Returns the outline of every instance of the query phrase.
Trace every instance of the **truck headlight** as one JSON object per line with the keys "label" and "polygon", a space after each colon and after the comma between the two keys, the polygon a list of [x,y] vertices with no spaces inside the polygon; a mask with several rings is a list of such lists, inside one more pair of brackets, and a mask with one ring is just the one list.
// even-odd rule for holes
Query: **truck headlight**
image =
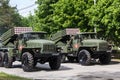
{"label": "truck headlight", "polygon": [[78,49],[79,48],[79,44],[74,44],[74,48]]}
{"label": "truck headlight", "polygon": [[61,47],[57,47],[57,52],[61,52],[62,48]]}
{"label": "truck headlight", "polygon": [[108,45],[108,50],[111,50],[112,48],[112,46],[110,45]]}
{"label": "truck headlight", "polygon": [[97,47],[92,47],[91,49],[92,51],[96,51],[97,49]]}
{"label": "truck headlight", "polygon": [[37,49],[33,49],[33,52],[36,53],[40,53],[40,50],[42,49],[38,48]]}

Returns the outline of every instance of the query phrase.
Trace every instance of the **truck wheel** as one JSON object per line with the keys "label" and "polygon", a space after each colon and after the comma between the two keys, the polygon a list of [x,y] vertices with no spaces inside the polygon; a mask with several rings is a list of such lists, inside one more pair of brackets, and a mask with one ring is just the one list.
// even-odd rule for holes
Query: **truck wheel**
{"label": "truck wheel", "polygon": [[78,55],[78,60],[81,65],[90,65],[91,58],[90,53],[86,50],[81,50]]}
{"label": "truck wheel", "polygon": [[0,54],[0,67],[3,67],[4,65],[4,52],[1,51]]}
{"label": "truck wheel", "polygon": [[33,55],[28,52],[24,52],[26,53],[23,53],[22,58],[22,66],[23,70],[27,72],[31,72],[33,70],[34,66],[34,62]]}
{"label": "truck wheel", "polygon": [[58,70],[61,64],[61,57],[59,56],[55,57],[51,57],[49,61],[49,65],[52,70]]}
{"label": "truck wheel", "polygon": [[10,53],[6,52],[4,56],[4,67],[9,68],[11,68],[12,67],[13,59],[12,57],[8,55]]}
{"label": "truck wheel", "polygon": [[101,64],[109,64],[111,60],[111,53],[108,53],[100,55],[99,60]]}

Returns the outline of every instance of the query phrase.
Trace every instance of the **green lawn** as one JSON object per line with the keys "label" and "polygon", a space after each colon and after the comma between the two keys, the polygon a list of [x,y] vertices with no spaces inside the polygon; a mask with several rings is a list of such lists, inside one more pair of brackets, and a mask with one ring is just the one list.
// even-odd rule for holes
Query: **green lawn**
{"label": "green lawn", "polygon": [[0,72],[0,80],[32,80],[30,79],[24,78],[16,76],[5,74],[7,73]]}

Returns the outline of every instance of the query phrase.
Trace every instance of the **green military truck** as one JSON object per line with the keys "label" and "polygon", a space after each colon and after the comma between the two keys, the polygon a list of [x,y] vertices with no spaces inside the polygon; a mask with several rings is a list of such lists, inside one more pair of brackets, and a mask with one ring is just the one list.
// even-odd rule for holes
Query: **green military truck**
{"label": "green military truck", "polygon": [[109,64],[111,60],[111,46],[106,42],[108,41],[98,39],[96,35],[96,33],[92,32],[79,32],[81,31],[77,28],[70,28],[63,30],[59,31],[51,36],[51,40],[55,41],[56,45],[60,48],[61,48],[61,54],[62,58],[61,61],[64,62],[67,56],[67,59],[71,62],[75,60],[79,62],[82,65],[88,65],[92,62],[91,61],[98,59],[97,60],[99,59],[100,63],[103,64]]}
{"label": "green military truck", "polygon": [[7,68],[11,68],[12,67],[12,63],[15,61],[20,61],[22,62],[22,66],[23,70],[29,72],[29,71],[33,71],[35,66],[36,66],[37,62],[41,63],[42,64],[46,63],[44,62],[49,62],[50,67],[52,70],[56,70],[59,69],[59,68],[61,64],[60,54],[58,53],[57,52],[57,48],[54,42],[46,39],[45,36],[46,38],[46,32],[34,32],[31,27],[15,27],[11,29],[4,33],[1,38],[3,47],[1,48],[0,49],[0,66],[3,67],[3,66]]}

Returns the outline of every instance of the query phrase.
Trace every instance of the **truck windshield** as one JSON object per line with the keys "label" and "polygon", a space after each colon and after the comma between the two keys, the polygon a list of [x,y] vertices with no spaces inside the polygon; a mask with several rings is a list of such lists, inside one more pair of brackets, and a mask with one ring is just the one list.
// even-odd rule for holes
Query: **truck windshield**
{"label": "truck windshield", "polygon": [[77,34],[75,37],[75,39],[96,39],[97,37],[96,33],[83,33],[81,34]]}
{"label": "truck windshield", "polygon": [[96,34],[81,34],[81,38],[84,39],[96,39],[97,38]]}
{"label": "truck windshield", "polygon": [[28,33],[23,36],[26,37],[29,39],[45,39],[46,37],[46,33]]}

